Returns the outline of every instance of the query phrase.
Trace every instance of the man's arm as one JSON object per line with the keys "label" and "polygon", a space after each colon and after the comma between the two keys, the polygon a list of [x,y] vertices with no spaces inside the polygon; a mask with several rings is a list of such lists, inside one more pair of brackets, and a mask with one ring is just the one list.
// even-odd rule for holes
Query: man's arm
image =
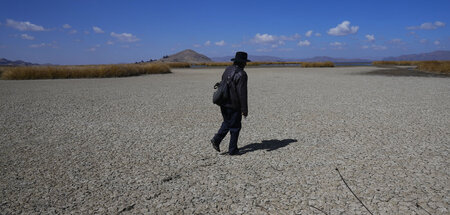
{"label": "man's arm", "polygon": [[247,116],[248,114],[248,109],[247,86],[247,82],[248,78],[246,73],[244,72],[242,76],[240,78],[237,86],[239,99],[240,101],[241,111],[244,116]]}

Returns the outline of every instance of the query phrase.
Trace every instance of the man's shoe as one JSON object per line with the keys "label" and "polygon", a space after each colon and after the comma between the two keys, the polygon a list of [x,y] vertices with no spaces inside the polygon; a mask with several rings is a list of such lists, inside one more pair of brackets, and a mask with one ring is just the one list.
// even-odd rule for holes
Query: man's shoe
{"label": "man's shoe", "polygon": [[232,152],[227,153],[232,156],[236,155],[240,155],[240,151],[238,150],[236,150]]}
{"label": "man's shoe", "polygon": [[219,144],[215,143],[213,138],[212,140],[211,138],[211,141],[210,141],[214,149],[218,152],[220,152],[220,149]]}

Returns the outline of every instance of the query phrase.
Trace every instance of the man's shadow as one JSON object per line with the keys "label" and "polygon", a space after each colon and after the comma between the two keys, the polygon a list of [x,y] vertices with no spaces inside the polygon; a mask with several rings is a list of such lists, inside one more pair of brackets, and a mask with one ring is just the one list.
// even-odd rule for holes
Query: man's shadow
{"label": "man's shadow", "polygon": [[274,139],[270,140],[262,140],[262,142],[260,143],[252,143],[243,147],[239,148],[239,154],[243,154],[254,151],[259,150],[273,151],[286,146],[290,144],[290,143],[297,142],[297,140],[295,139],[289,139],[279,140]]}

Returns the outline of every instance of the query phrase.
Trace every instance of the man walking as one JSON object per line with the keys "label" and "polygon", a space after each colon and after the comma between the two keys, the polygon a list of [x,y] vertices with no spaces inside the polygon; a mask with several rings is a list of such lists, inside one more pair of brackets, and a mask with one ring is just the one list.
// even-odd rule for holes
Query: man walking
{"label": "man walking", "polygon": [[223,118],[223,122],[219,130],[211,140],[212,146],[216,151],[220,152],[220,144],[229,131],[231,136],[230,138],[229,149],[228,153],[231,155],[239,155],[239,151],[237,145],[240,129],[241,131],[241,125],[242,115],[246,118],[248,114],[247,93],[247,82],[248,78],[244,68],[249,61],[247,53],[243,52],[236,52],[235,56],[236,57],[230,60],[234,62],[233,65],[226,68],[222,76],[222,80],[226,80],[230,77],[231,81],[229,87],[229,92],[230,98],[225,104],[220,106]]}

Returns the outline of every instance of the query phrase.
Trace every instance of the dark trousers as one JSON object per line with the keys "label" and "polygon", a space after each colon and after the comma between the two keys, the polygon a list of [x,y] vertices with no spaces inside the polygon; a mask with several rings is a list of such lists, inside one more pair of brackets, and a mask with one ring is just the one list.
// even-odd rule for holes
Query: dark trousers
{"label": "dark trousers", "polygon": [[237,152],[238,149],[237,144],[239,135],[241,128],[241,124],[242,116],[240,111],[235,110],[231,108],[221,106],[221,111],[223,118],[223,122],[220,128],[213,138],[214,143],[219,143],[222,141],[229,131],[231,136],[230,138],[229,149],[229,153],[232,153]]}

